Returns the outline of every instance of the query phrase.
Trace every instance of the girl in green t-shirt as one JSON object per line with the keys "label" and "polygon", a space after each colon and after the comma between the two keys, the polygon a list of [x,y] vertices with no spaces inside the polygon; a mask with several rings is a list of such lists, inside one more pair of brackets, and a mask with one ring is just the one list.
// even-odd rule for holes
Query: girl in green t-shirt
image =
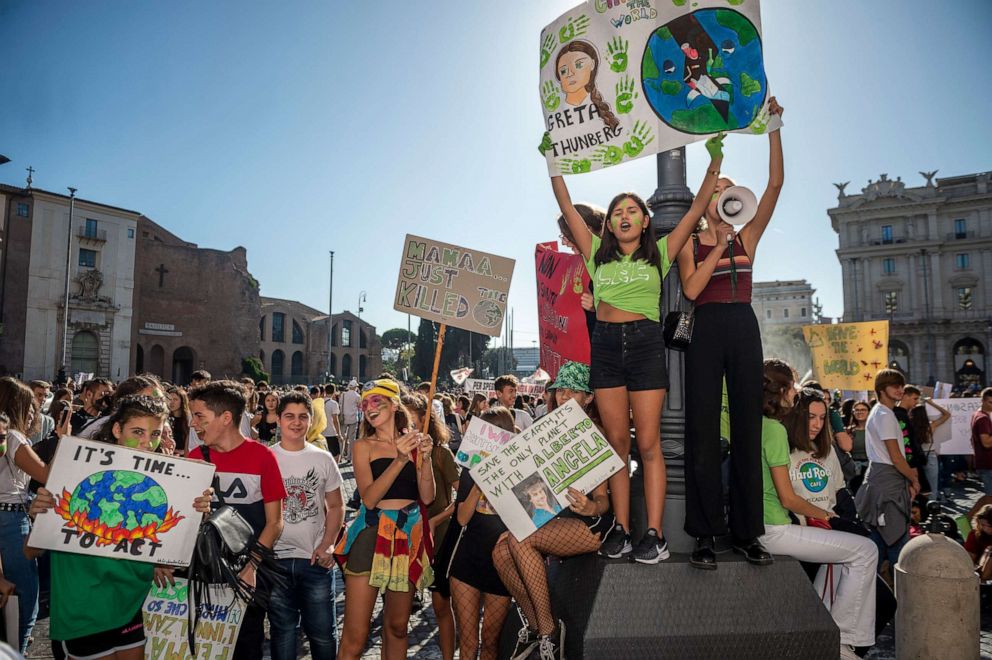
{"label": "girl in green t-shirt", "polygon": [[[758,540],[771,553],[790,556],[798,560],[823,564],[814,581],[814,587],[840,630],[841,658],[855,657],[853,647],[871,647],[875,641],[875,568],[878,550],[870,538],[830,528],[830,520],[836,517],[834,511],[818,506],[796,493],[790,474],[790,446],[811,447],[814,440],[809,437],[811,429],[817,436],[825,421],[826,407],[818,394],[804,394],[796,413],[807,417],[806,425],[792,424],[794,431],[800,427],[807,437],[790,440],[788,432],[780,420],[787,416],[795,402],[794,373],[790,366],[779,359],[764,360],[763,388],[764,394],[761,442],[761,463],[764,505],[764,533]],[[806,525],[792,524],[790,513],[802,516]],[[810,489],[826,486],[813,479],[809,485]],[[840,565],[831,571],[828,566],[833,564]]]}
{"label": "girl in green t-shirt", "polygon": [[702,217],[717,182],[722,155],[722,134],[706,142],[711,161],[698,194],[690,208],[669,234],[656,240],[647,205],[636,193],[621,192],[609,203],[602,237],[592,235],[572,202],[562,176],[551,178],[553,192],[592,280],[597,322],[591,338],[591,386],[595,393],[606,435],[611,445],[626,462],[630,452],[630,429],[632,417],[643,469],[648,530],[635,549],[630,538],[630,485],[628,469],[620,470],[608,481],[617,522],[600,549],[600,555],[615,558],[631,555],[639,563],[654,564],[670,556],[661,532],[666,483],[665,467],[660,442],[660,419],[668,384],[667,364],[660,320],[661,284],[671,265],[670,255],[677,255]]}
{"label": "girl in green t-shirt", "polygon": [[[144,657],[145,636],[142,618],[142,607],[156,574],[156,565],[149,563],[51,550],[51,638],[68,657],[107,658],[118,660],[139,660]],[[135,395],[122,398],[105,426],[118,445],[142,451],[154,452],[159,446],[164,426],[169,413],[165,401],[157,397]],[[55,507],[55,499],[47,489],[41,487],[29,510],[32,518]],[[193,500],[193,508],[200,513],[210,513],[211,488]],[[41,554],[37,549],[25,548],[26,552],[34,555]]]}

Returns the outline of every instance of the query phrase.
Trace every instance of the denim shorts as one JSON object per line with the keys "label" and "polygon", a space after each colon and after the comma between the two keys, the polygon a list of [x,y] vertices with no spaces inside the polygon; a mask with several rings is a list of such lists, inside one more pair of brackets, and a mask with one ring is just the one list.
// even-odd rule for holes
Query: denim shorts
{"label": "denim shorts", "polygon": [[629,391],[668,389],[669,382],[662,327],[659,322],[644,319],[623,323],[597,322],[591,341],[591,367],[590,386],[594,389],[625,387]]}

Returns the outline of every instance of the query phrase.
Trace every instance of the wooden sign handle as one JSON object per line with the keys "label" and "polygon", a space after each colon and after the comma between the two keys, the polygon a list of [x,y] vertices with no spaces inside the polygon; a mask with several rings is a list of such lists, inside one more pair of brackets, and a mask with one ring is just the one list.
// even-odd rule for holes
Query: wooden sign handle
{"label": "wooden sign handle", "polygon": [[[435,395],[440,361],[446,330],[446,324],[441,323],[436,343],[435,353],[428,397],[426,414],[425,419],[425,428],[421,431],[425,433],[429,431],[434,395]],[[420,467],[420,454],[418,454],[418,470]]]}

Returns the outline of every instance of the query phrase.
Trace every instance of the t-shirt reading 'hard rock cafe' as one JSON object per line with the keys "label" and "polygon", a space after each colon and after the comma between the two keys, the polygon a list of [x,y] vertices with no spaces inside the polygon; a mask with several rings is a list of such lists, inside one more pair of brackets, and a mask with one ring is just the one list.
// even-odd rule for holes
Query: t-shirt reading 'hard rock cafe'
{"label": "t-shirt reading 'hard rock cafe'", "polygon": [[[247,439],[240,445],[230,452],[221,452],[214,449],[210,451],[210,462],[217,466],[215,489],[218,485],[226,504],[235,508],[253,528],[257,537],[265,526],[266,521],[264,504],[287,498],[276,457],[269,448],[257,442]],[[204,460],[201,447],[197,447],[190,454],[190,458]],[[220,506],[220,501],[215,493],[212,504],[213,509]]]}
{"label": "t-shirt reading 'hard rock cafe'", "polygon": [[801,498],[824,510],[832,511],[836,503],[836,493],[844,486],[843,473],[836,452],[831,448],[826,457],[816,459],[811,452],[795,449],[790,454],[789,475],[793,490]]}
{"label": "t-shirt reading 'hard rock cafe'", "polygon": [[300,451],[290,451],[277,444],[271,447],[278,463],[287,495],[283,505],[284,529],[274,549],[279,559],[310,559],[321,540],[325,531],[326,511],[325,494],[340,488],[342,481],[337,464],[332,455],[307,443]]}

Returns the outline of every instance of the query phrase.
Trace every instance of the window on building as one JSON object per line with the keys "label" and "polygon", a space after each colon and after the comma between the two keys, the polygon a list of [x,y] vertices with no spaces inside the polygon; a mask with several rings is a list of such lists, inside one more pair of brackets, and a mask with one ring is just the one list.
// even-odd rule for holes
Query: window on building
{"label": "window on building", "polygon": [[788,308],[784,308],[783,311],[783,318],[789,318],[789,310]]}
{"label": "window on building", "polygon": [[84,228],[84,236],[87,238],[96,238],[98,229],[98,223],[96,219],[86,218]]}
{"label": "window on building", "polygon": [[967,253],[958,253],[955,257],[955,265],[957,269],[962,270],[970,268],[970,255]]}
{"label": "window on building", "polygon": [[96,268],[97,251],[86,249],[79,249],[79,261],[78,263],[79,267]]}
{"label": "window on building", "polygon": [[772,310],[768,309],[767,311],[766,309],[766,317],[767,319],[771,319],[772,317]]}
{"label": "window on building", "polygon": [[954,230],[956,239],[963,239],[967,237],[967,224],[966,219],[960,218],[954,220]]}
{"label": "window on building", "polygon": [[888,257],[883,259],[883,273],[887,275],[895,274],[896,270],[895,263],[895,258]]}
{"label": "window on building", "polygon": [[22,217],[29,217],[29,207],[27,203],[17,203],[17,216]]}
{"label": "window on building", "polygon": [[293,320],[292,325],[292,343],[297,344],[304,344],[304,336],[303,331],[301,327],[297,322],[298,321]]}
{"label": "window on building", "polygon": [[964,310],[968,310],[972,309],[973,302],[972,295],[972,287],[962,287],[957,289],[958,297],[958,304],[960,309]]}
{"label": "window on building", "polygon": [[135,232],[134,228],[128,228],[127,231],[127,237],[132,240],[135,236]]}
{"label": "window on building", "polygon": [[263,316],[260,320],[259,324],[260,340],[263,341],[265,340],[265,317]]}
{"label": "window on building", "polygon": [[898,309],[898,292],[892,291],[884,293],[884,306],[886,314],[894,314]]}
{"label": "window on building", "polygon": [[271,341],[281,343],[285,341],[284,335],[285,317],[285,313],[275,312],[272,315],[272,337]]}
{"label": "window on building", "polygon": [[331,329],[331,347],[337,347],[338,345],[337,335],[338,329],[338,325],[334,324]]}
{"label": "window on building", "polygon": [[882,243],[893,243],[893,229],[892,225],[883,225],[881,229],[882,233]]}
{"label": "window on building", "polygon": [[341,345],[344,347],[351,347],[351,321],[346,319],[343,323],[341,338]]}
{"label": "window on building", "polygon": [[807,309],[806,307],[802,307],[800,311],[801,311],[801,317],[806,317],[807,315]]}

